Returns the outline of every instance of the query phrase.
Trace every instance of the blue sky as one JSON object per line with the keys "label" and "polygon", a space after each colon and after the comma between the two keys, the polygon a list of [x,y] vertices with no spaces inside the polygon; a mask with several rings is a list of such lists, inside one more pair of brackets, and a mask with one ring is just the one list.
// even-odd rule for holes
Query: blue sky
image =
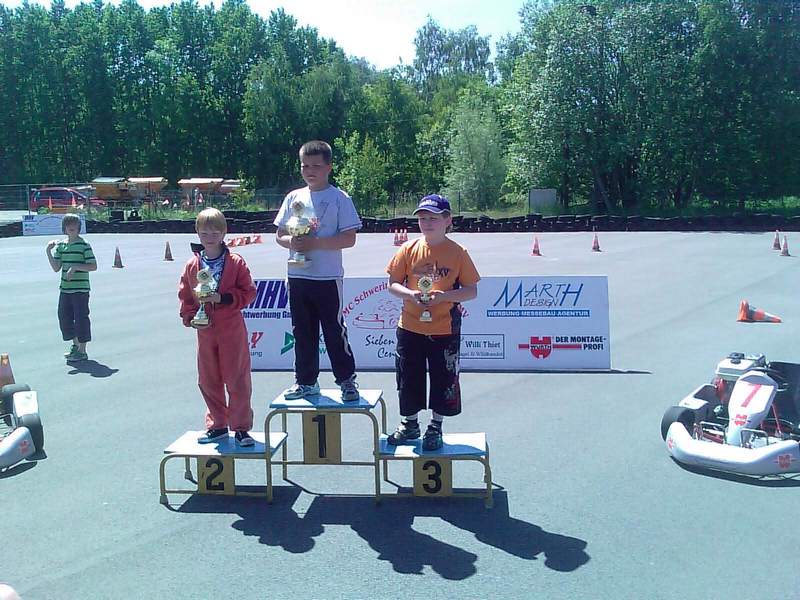
{"label": "blue sky", "polygon": [[[300,25],[314,26],[322,36],[334,39],[348,54],[363,57],[380,69],[390,67],[402,61],[408,64],[414,60],[413,38],[430,14],[443,28],[458,29],[474,24],[482,36],[491,35],[491,48],[504,34],[519,31],[519,12],[525,0],[285,0],[281,2],[250,0],[249,5],[253,11],[266,18],[272,10],[281,7],[296,18]],[[139,0],[139,4],[146,8],[171,4],[168,0]],[[13,9],[21,4],[21,0],[0,0],[1,4]],[[50,5],[47,1],[30,0],[32,4]],[[74,0],[66,0],[68,8],[80,3]],[[213,0],[213,4],[219,8],[223,0]],[[201,5],[209,4],[208,0],[198,0]]]}

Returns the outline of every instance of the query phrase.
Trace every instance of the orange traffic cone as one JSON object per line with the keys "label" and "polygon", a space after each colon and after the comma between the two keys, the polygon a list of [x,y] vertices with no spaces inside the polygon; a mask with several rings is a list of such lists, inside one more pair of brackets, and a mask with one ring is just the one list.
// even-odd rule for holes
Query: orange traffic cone
{"label": "orange traffic cone", "polygon": [[6,385],[15,383],[13,372],[11,368],[9,356],[6,352],[0,355],[0,387]]}
{"label": "orange traffic cone", "polygon": [[114,268],[123,268],[124,266],[122,263],[119,249],[117,246],[115,250],[115,255],[114,262],[112,266]]}
{"label": "orange traffic cone", "polygon": [[776,230],[774,239],[773,244],[773,249],[776,250],[781,250],[781,244],[779,234],[779,230]]}
{"label": "orange traffic cone", "polygon": [[174,260],[172,255],[170,245],[168,240],[166,243],[164,261],[172,261]]}
{"label": "orange traffic cone", "polygon": [[400,235],[400,231],[399,229],[395,229],[394,236],[394,240],[393,245],[396,246],[400,246],[402,245],[402,241]]}
{"label": "orange traffic cone", "polygon": [[535,236],[533,246],[531,251],[531,255],[534,256],[542,256],[539,245],[538,239],[539,238]]}
{"label": "orange traffic cone", "polygon": [[781,251],[781,256],[791,256],[789,252],[787,237],[784,235],[783,239],[783,243]]}
{"label": "orange traffic cone", "polygon": [[780,317],[766,312],[764,310],[751,307],[747,301],[743,300],[740,304],[739,315],[738,313],[737,321],[742,322],[758,322],[781,323],[782,321]]}
{"label": "orange traffic cone", "polygon": [[594,234],[592,245],[592,249],[590,249],[594,252],[601,252],[601,250],[597,233],[594,233]]}

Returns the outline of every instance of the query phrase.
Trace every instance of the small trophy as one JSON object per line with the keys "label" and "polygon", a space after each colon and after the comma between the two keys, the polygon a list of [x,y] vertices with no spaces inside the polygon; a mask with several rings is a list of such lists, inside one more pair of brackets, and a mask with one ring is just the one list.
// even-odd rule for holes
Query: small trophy
{"label": "small trophy", "polygon": [[[433,278],[429,275],[424,275],[419,278],[417,285],[421,293],[419,298],[421,302],[426,303],[431,299],[430,292],[434,284]],[[427,308],[420,314],[420,322],[432,322],[432,317],[430,312]]]}
{"label": "small trophy", "polygon": [[209,268],[204,268],[197,272],[198,285],[193,289],[200,304],[200,308],[191,322],[193,326],[205,327],[209,325],[210,319],[205,309],[204,301],[209,296],[216,292],[217,284]]}
{"label": "small trophy", "polygon": [[[317,228],[317,220],[314,214],[313,205],[307,204],[300,199],[296,199],[291,203],[290,208],[293,214],[288,220],[286,224],[286,231],[293,236],[300,236],[307,235],[312,232]],[[290,250],[290,255],[288,261],[288,265],[296,267],[306,267],[311,261],[302,252],[298,251]]]}

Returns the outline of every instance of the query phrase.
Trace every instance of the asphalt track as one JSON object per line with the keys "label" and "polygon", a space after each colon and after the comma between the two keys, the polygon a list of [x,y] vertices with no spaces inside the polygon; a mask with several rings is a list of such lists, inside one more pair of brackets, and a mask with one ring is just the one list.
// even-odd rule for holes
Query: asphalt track
{"label": "asphalt track", "polygon": [[[45,238],[0,239],[0,283],[3,292],[0,351],[9,352],[16,379],[38,389],[45,432],[47,458],[16,467],[0,477],[0,578],[14,585],[26,600],[58,598],[412,598],[787,598],[800,589],[797,547],[798,480],[760,482],[688,472],[669,460],[658,431],[663,410],[712,376],[717,361],[730,351],[763,352],[770,358],[797,362],[798,259],[771,251],[772,234],[692,233],[600,233],[601,253],[592,253],[590,233],[540,234],[543,257],[530,257],[530,234],[459,234],[483,275],[604,274],[609,275],[612,367],[611,373],[463,374],[465,411],[445,424],[449,431],[486,431],[491,444],[496,506],[487,511],[479,499],[391,499],[376,507],[371,498],[346,495],[371,492],[371,471],[362,467],[294,467],[289,474],[303,489],[279,483],[272,507],[260,499],[174,496],[171,509],[158,504],[158,466],[164,448],[186,430],[202,428],[203,404],[196,387],[194,335],[177,320],[176,282],[193,235],[88,235],[100,264],[92,279],[93,342],[89,345],[90,361],[79,367],[64,365],[56,317],[57,279],[45,260]],[[345,256],[348,275],[380,275],[393,252],[390,234],[364,234]],[[271,242],[239,249],[257,277],[283,276],[285,255]],[[256,424],[262,424],[269,401],[291,382],[291,373],[253,373]],[[369,440],[366,420],[343,418],[343,454],[363,456]],[[384,388],[391,427],[398,417],[393,373],[361,373],[361,386]],[[780,325],[735,323],[738,304],[742,298],[785,319]],[[472,463],[456,468],[456,486],[480,485],[480,469]],[[261,462],[236,470],[239,481],[263,484]],[[111,269],[115,245],[119,246],[125,269]],[[162,262],[165,240],[169,239],[176,262]],[[394,464],[393,480],[411,470]]]}

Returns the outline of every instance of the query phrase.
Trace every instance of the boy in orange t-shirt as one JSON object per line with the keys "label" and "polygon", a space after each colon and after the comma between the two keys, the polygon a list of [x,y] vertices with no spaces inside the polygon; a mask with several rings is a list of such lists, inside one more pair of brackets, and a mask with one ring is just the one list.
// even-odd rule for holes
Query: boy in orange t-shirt
{"label": "boy in orange t-shirt", "polygon": [[[423,450],[435,450],[442,447],[442,424],[444,416],[454,416],[461,412],[459,377],[460,328],[461,324],[460,302],[475,298],[480,277],[466,249],[448,238],[446,234],[452,223],[449,201],[440,195],[431,195],[423,197],[415,211],[423,238],[407,242],[399,249],[387,267],[390,293],[403,299],[403,308],[397,330],[396,371],[400,410],[403,419],[396,431],[389,436],[388,443],[397,445],[420,438],[419,411],[429,407],[432,411],[432,419],[423,438]],[[433,280],[432,289],[426,295],[418,288],[422,277]],[[430,396],[426,404],[426,370],[430,379]]]}

